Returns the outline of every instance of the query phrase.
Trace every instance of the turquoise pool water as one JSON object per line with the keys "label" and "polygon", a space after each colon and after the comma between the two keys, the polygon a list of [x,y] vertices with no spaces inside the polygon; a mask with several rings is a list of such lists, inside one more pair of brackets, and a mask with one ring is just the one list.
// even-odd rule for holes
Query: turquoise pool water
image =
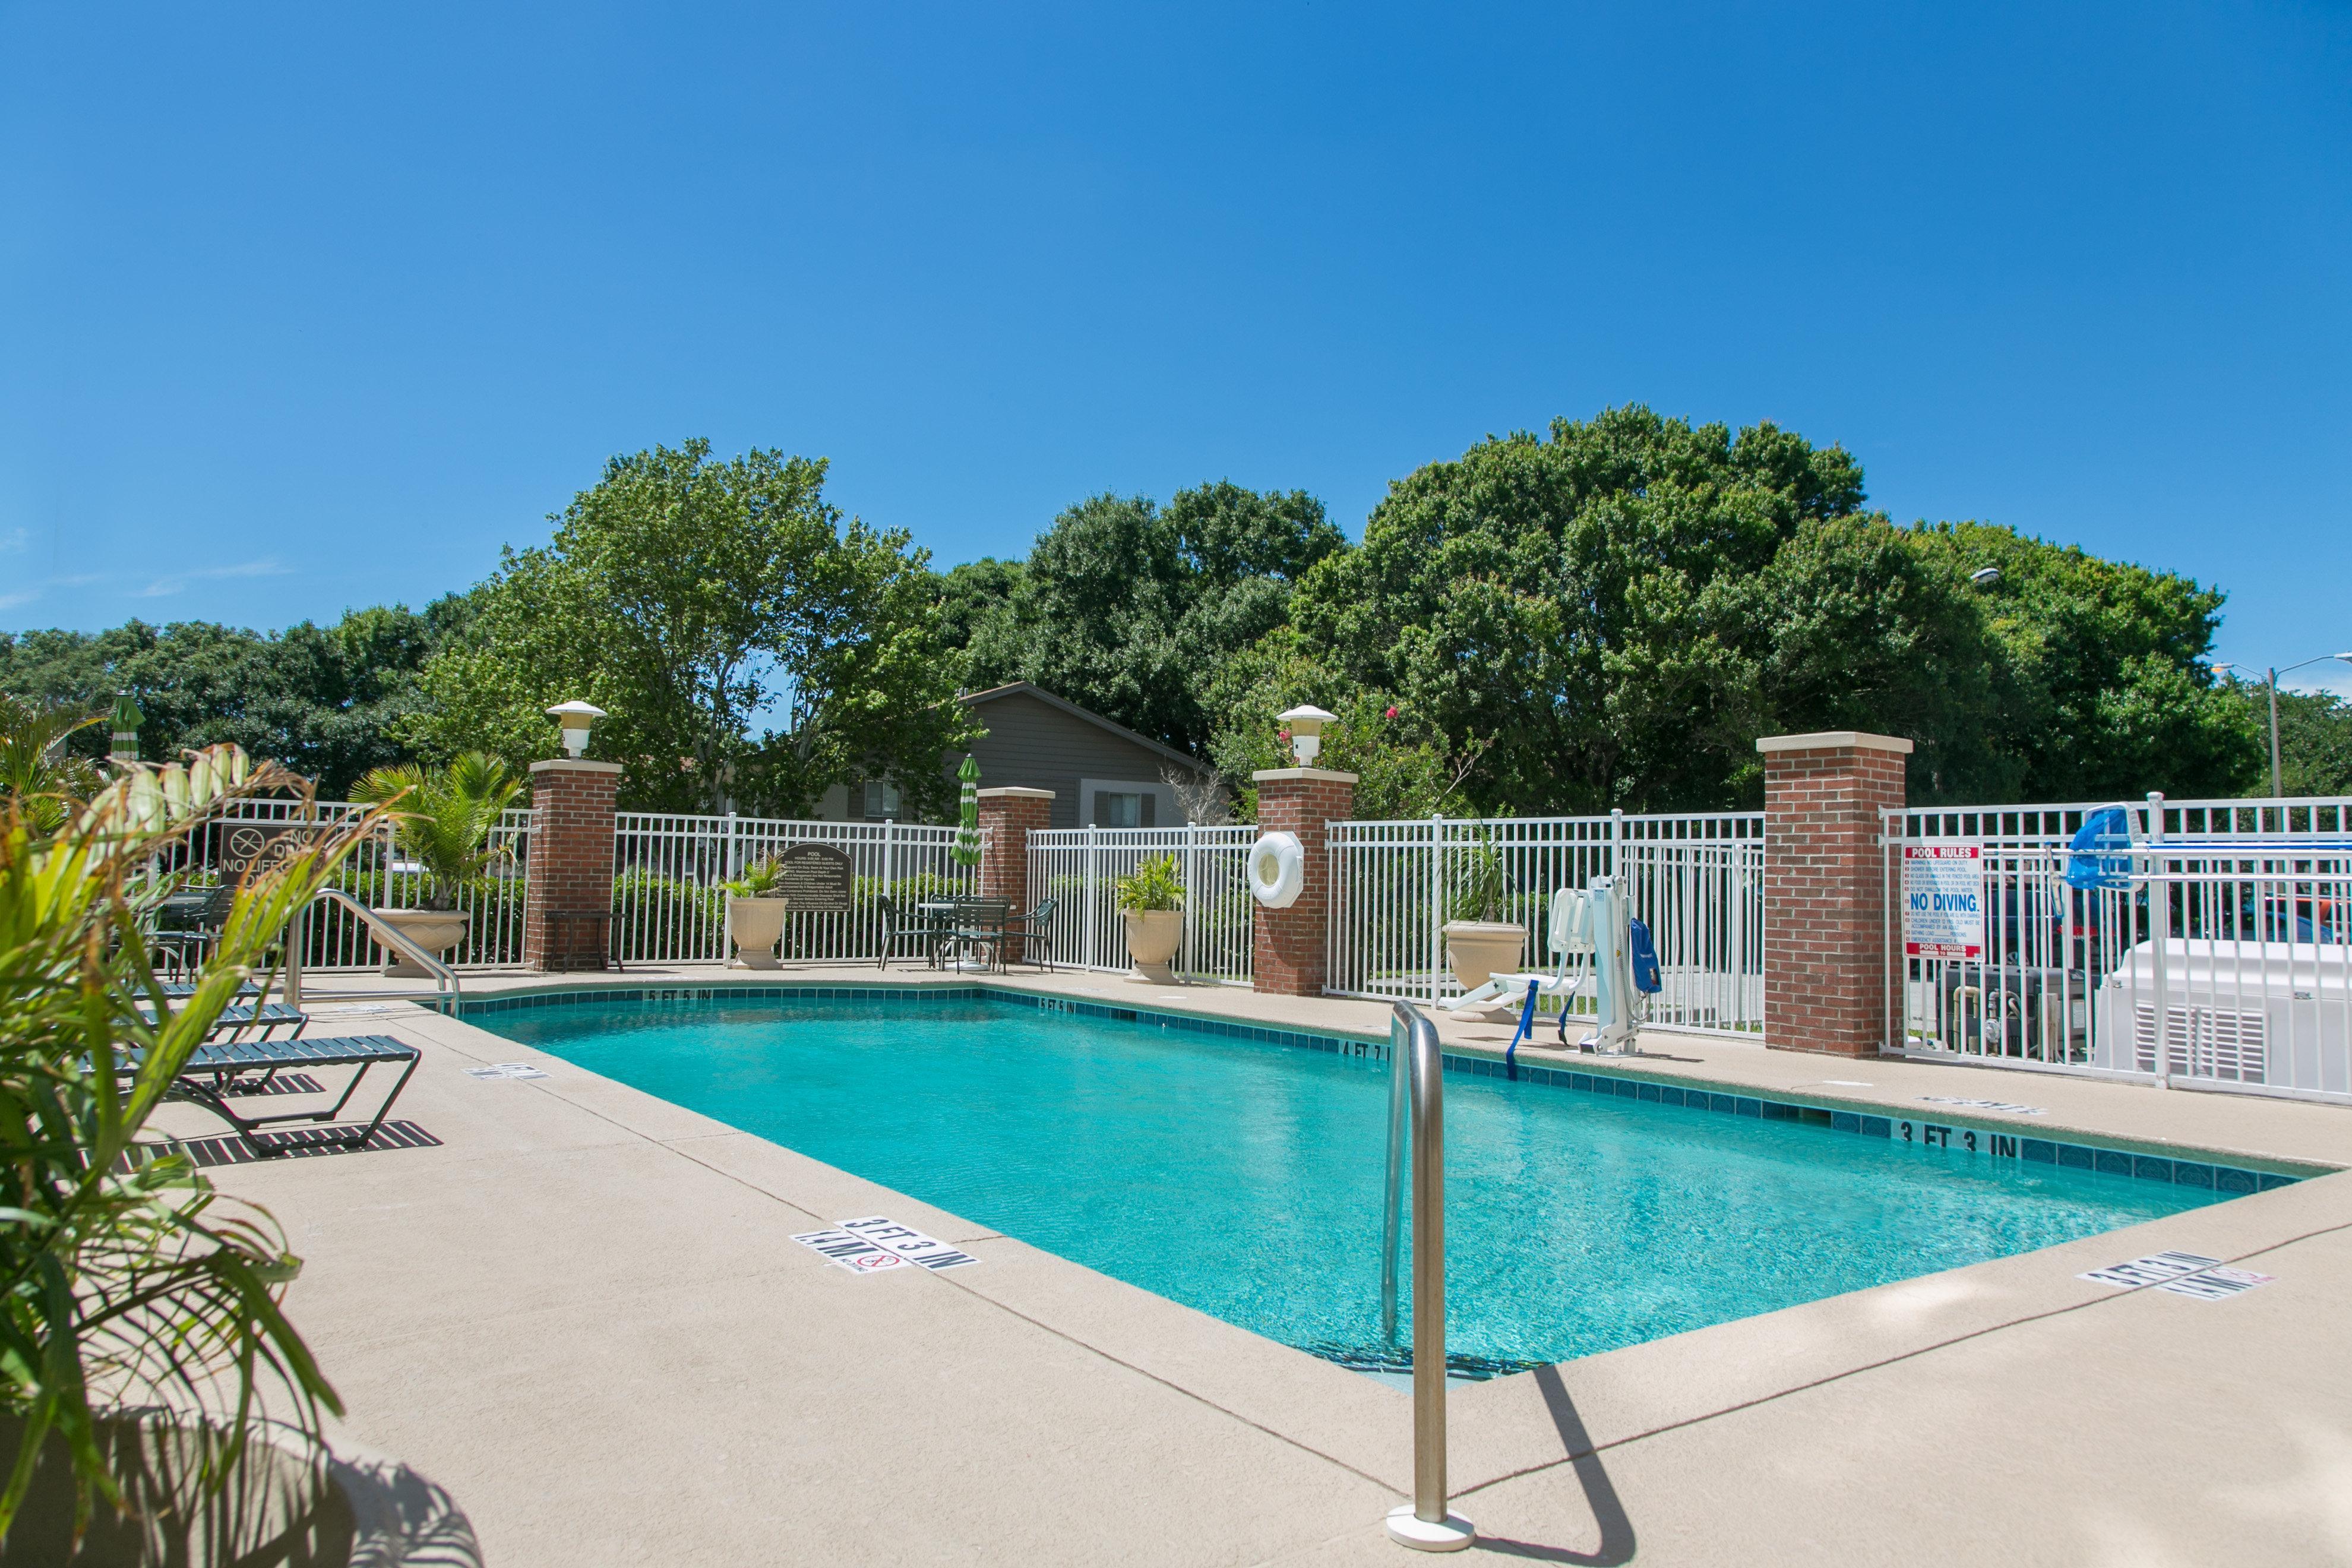
{"label": "turquoise pool water", "polygon": [[[1378,1290],[1386,1076],[1384,1062],[1137,1022],[1059,1015],[1002,1000],[912,996],[890,1000],[607,1002],[469,1014],[472,1022],[1261,1334],[1357,1366],[1405,1365],[1381,1340]],[[2230,1195],[2204,1191],[1832,1130],[1450,1073],[1445,1083],[1451,1360],[1470,1376],[1557,1361],[2105,1231]]]}

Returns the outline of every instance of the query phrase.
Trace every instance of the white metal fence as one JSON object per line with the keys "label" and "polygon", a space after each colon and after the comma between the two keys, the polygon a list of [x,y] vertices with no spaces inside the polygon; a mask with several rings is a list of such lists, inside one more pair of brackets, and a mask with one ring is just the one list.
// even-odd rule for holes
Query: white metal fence
{"label": "white metal fence", "polygon": [[[482,968],[520,963],[530,811],[514,807],[491,832],[488,870],[456,889],[456,905],[467,918],[467,938],[449,957],[457,967]],[[240,835],[270,837],[301,830],[303,805],[296,800],[240,800],[194,835],[188,863],[178,868],[195,885],[216,880],[224,860],[242,862],[254,853],[252,843],[233,843]],[[366,836],[338,868],[335,886],[371,908],[416,908],[424,905],[428,891],[421,867],[401,854],[389,824]],[[341,909],[319,905],[305,914],[301,934],[301,963],[306,971],[377,968],[387,957],[365,921]],[[314,821],[330,826],[358,815],[366,808],[348,803],[316,803]]]}
{"label": "white metal fence", "polygon": [[1449,920],[1484,918],[1472,905],[1482,858],[1499,862],[1503,919],[1525,929],[1524,966],[1549,968],[1544,929],[1551,893],[1561,888],[1583,889],[1595,876],[1615,876],[1656,942],[1664,987],[1650,1005],[1652,1023],[1749,1035],[1762,1028],[1763,816],[1759,813],[1653,815],[1338,822],[1327,827],[1333,880],[1327,990],[1339,995],[1441,1001],[1461,991],[1445,963],[1444,928]]}
{"label": "white metal fence", "polygon": [[[2352,798],[2172,802],[2153,795],[2141,801],[1887,813],[1884,834],[1890,968],[1886,1037],[1905,1054],[2031,1070],[2094,1073],[2238,1091],[2352,1101]],[[1906,952],[1906,848],[1960,849],[1970,887],[1980,881],[1981,951]],[[2087,818],[2113,804],[2127,812],[2132,847],[2102,857],[2068,848]]]}
{"label": "white metal fence", "polygon": [[1054,900],[1049,929],[1055,963],[1090,970],[1126,971],[1131,963],[1114,883],[1153,856],[1172,856],[1183,890],[1183,939],[1172,968],[1181,977],[1245,984],[1252,976],[1253,903],[1247,887],[1246,857],[1258,829],[1245,826],[1124,829],[1093,828],[1034,832],[1028,837],[1028,892],[1033,904]]}
{"label": "white metal fence", "polygon": [[885,931],[884,898],[902,906],[971,892],[974,872],[952,859],[956,828],[924,825],[809,821],[741,816],[620,813],[615,817],[614,914],[616,950],[622,963],[717,962],[730,956],[725,933],[725,883],[753,861],[802,843],[825,844],[849,856],[853,879],[852,910],[837,914],[795,913],[788,917],[779,954],[785,963],[873,961],[880,955]]}

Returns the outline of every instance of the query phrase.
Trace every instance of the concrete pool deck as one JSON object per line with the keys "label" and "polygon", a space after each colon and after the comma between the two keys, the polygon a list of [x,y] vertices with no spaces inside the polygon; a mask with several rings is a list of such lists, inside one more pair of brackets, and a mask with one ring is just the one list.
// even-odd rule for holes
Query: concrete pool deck
{"label": "concrete pool deck", "polygon": [[[308,1263],[289,1306],[350,1405],[349,1435],[441,1482],[472,1518],[488,1563],[1402,1563],[1380,1520],[1410,1489],[1409,1399],[1391,1389],[473,1026],[415,1008],[320,1000],[313,1034],[393,1032],[425,1053],[397,1114],[438,1141],[427,1146],[215,1169],[220,1186],[270,1206]],[[1940,1563],[1984,1553],[2023,1563],[2352,1563],[2352,1174],[2330,1174],[2069,1245],[1824,1300],[1453,1391],[1452,1484],[1490,1555],[1570,1563]],[[1983,1099],[2042,1107],[2032,1124],[2130,1144],[2225,1151],[2248,1161],[2352,1167],[2352,1110],[1885,1059],[1858,1062],[1659,1033],[1623,1068],[1986,1126],[2024,1120],[1918,1098]],[[1031,992],[1316,1031],[1384,1035],[1386,1006],[1061,974],[987,979]],[[878,1212],[970,1249],[982,1267],[853,1277],[789,1241],[792,1234]],[[860,967],[757,973],[688,965],[599,976],[466,976],[468,997],[582,985],[971,984],[973,979]],[[2278,1277],[2220,1302],[2081,1281],[2081,1271],[2162,1249],[2191,1250]],[[1449,1046],[1498,1050],[1508,1027],[1445,1021]],[[546,1079],[478,1080],[465,1068],[530,1060]],[[174,1106],[170,1131],[208,1136],[217,1125]]]}

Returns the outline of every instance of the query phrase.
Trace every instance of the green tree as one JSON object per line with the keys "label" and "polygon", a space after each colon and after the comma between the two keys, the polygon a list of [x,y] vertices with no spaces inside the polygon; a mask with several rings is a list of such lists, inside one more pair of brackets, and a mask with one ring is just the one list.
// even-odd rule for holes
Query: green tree
{"label": "green tree", "polygon": [[[2288,796],[2352,795],[2352,703],[2330,693],[2280,690],[2278,696],[2282,788]],[[2242,794],[2268,795],[2270,787],[2267,762],[2269,713],[2267,683],[2232,681],[2222,689],[2242,705],[2263,752],[2256,781],[2242,786]]]}
{"label": "green tree", "polygon": [[1285,623],[1296,583],[1313,565],[1346,547],[1318,500],[1300,490],[1257,492],[1221,480],[1179,492],[1164,510],[1148,498],[1099,495],[1065,510],[1038,540],[1021,573],[1004,584],[1006,591],[971,617],[964,677],[972,688],[1024,679],[1158,740],[1197,752],[1207,746],[1215,718],[1204,699],[1207,680],[1223,663]]}
{"label": "green tree", "polygon": [[1734,436],[1721,425],[1696,426],[1637,407],[1609,411],[1587,424],[1556,420],[1547,439],[1527,432],[1480,443],[1457,461],[1432,464],[1396,482],[1369,519],[1362,548],[1329,557],[1306,576],[1292,608],[1307,646],[1363,689],[1391,691],[1456,746],[1489,742],[1469,784],[1472,800],[1486,810],[1600,810],[1718,806],[1735,801],[1759,714],[1752,584],[1801,525],[1851,514],[1863,500],[1860,468],[1839,447],[1817,448],[1767,424]]}
{"label": "green tree", "polygon": [[[714,462],[707,440],[612,458],[600,480],[560,514],[549,546],[506,552],[499,572],[478,590],[467,630],[425,666],[422,683],[428,703],[403,730],[429,756],[485,750],[518,763],[551,752],[556,736],[542,710],[566,698],[585,698],[611,713],[596,731],[598,753],[625,763],[625,797],[641,808],[719,811],[731,801],[752,808],[806,813],[830,784],[856,776],[891,778],[925,815],[940,812],[949,793],[939,759],[969,739],[971,721],[952,700],[954,667],[939,644],[936,582],[902,531],[872,530],[824,500],[824,462],[760,450]],[[780,711],[786,722],[753,738],[753,723]]]}
{"label": "green tree", "polygon": [[[339,798],[369,769],[406,760],[394,728],[420,704],[416,674],[428,657],[470,613],[466,598],[453,595],[415,614],[398,605],[351,611],[331,627],[305,622],[268,634],[199,621],[159,626],[137,621],[94,634],[46,629],[0,637],[0,692],[103,711],[119,690],[132,690],[142,707],[141,752],[151,759],[173,758],[184,750],[229,742],[315,780],[324,796]],[[76,739],[81,755],[104,755],[108,737],[102,726]]]}

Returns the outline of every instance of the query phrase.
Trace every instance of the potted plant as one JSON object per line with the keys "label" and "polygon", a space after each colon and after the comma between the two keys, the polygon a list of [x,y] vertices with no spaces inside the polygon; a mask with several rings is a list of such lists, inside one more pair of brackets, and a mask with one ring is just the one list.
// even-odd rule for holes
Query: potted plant
{"label": "potted plant", "polygon": [[1132,874],[1114,879],[1136,979],[1150,984],[1175,984],[1171,964],[1182,938],[1182,891],[1173,854],[1165,854],[1143,859]]}
{"label": "potted plant", "polygon": [[[466,941],[471,921],[457,903],[458,894],[468,883],[483,877],[506,850],[490,845],[490,835],[522,786],[502,762],[479,752],[459,755],[446,768],[428,771],[412,763],[374,769],[352,791],[354,801],[383,806],[394,826],[396,846],[422,869],[421,908],[373,907],[371,919],[395,930],[426,952],[442,953]],[[387,945],[386,974],[421,976],[428,972]]]}
{"label": "potted plant", "polygon": [[1523,957],[1528,931],[1522,924],[1502,919],[1507,899],[1507,879],[1502,860],[1491,839],[1483,834],[1455,857],[1448,921],[1444,928],[1448,963],[1459,985],[1466,992],[1484,984],[1494,973],[1516,971]]}
{"label": "potted plant", "polygon": [[[323,1420],[343,1408],[282,1305],[302,1266],[268,1211],[218,1191],[184,1152],[160,1141],[151,1120],[246,982],[271,984],[270,954],[286,927],[379,820],[373,813],[334,826],[246,878],[185,997],[165,993],[139,930],[175,881],[154,873],[232,801],[304,783],[223,745],[163,768],[122,763],[89,805],[50,830],[37,829],[22,799],[0,799],[0,909],[10,910],[8,985],[0,989],[0,1093],[13,1131],[7,1221],[0,1224],[0,1306],[11,1354],[0,1360],[0,1558],[12,1563],[399,1562],[377,1523],[356,1530],[349,1468],[319,1446]],[[462,1515],[448,1514],[443,1539],[471,1543]]]}
{"label": "potted plant", "polygon": [[737,951],[731,967],[771,969],[780,968],[779,949],[789,905],[780,890],[781,868],[773,856],[751,861],[739,878],[723,884],[728,896],[725,916],[726,934]]}

